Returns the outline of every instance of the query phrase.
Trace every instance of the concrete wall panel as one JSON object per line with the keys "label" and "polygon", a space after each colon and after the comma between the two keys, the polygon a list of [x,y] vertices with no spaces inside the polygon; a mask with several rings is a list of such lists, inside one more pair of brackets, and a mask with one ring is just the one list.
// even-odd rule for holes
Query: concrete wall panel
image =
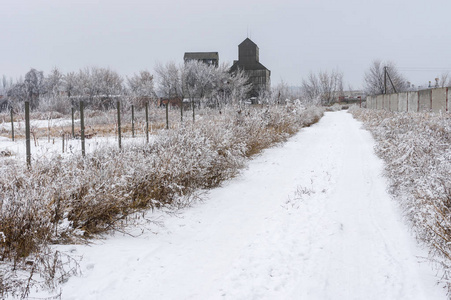
{"label": "concrete wall panel", "polygon": [[440,88],[436,89],[433,89],[432,92],[432,111],[435,112],[445,112],[446,110],[446,88]]}
{"label": "concrete wall panel", "polygon": [[384,95],[378,95],[376,99],[377,103],[376,109],[383,109],[383,105]]}
{"label": "concrete wall panel", "polygon": [[407,108],[408,104],[407,103],[408,97],[408,93],[404,92],[406,93],[399,93],[398,96],[398,111],[407,112]]}
{"label": "concrete wall panel", "polygon": [[388,111],[389,110],[390,96],[389,94],[385,94],[384,96],[383,94],[383,109]]}
{"label": "concrete wall panel", "polygon": [[375,109],[375,98],[377,97],[373,96],[367,96],[366,102],[367,104],[367,108],[371,109]]}
{"label": "concrete wall panel", "polygon": [[418,110],[418,92],[408,92],[408,111],[411,112],[417,112]]}
{"label": "concrete wall panel", "polygon": [[400,94],[390,94],[389,97],[389,110],[392,111],[398,111],[398,95]]}
{"label": "concrete wall panel", "polygon": [[367,109],[383,109],[389,111],[417,112],[420,111],[447,112],[451,112],[451,88],[439,88],[435,89],[430,89],[412,92],[407,92],[395,94],[368,96],[366,100]]}
{"label": "concrete wall panel", "polygon": [[430,111],[431,109],[431,91],[430,89],[428,90],[423,90],[419,91],[419,111]]}
{"label": "concrete wall panel", "polygon": [[373,96],[367,96],[366,99],[366,108],[371,109],[372,109],[371,105],[372,105],[371,101],[373,98]]}
{"label": "concrete wall panel", "polygon": [[450,100],[451,94],[450,96],[451,92],[451,88],[447,87],[449,88],[446,88],[446,95],[447,111],[448,113],[451,112],[451,106],[450,104],[451,100],[450,102],[451,98]]}

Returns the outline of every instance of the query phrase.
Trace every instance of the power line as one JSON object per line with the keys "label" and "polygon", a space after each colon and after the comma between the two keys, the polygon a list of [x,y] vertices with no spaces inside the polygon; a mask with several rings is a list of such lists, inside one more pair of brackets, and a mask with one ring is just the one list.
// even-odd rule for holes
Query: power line
{"label": "power line", "polygon": [[398,70],[403,71],[422,71],[420,72],[427,71],[451,71],[451,67],[447,68],[441,67],[399,67]]}

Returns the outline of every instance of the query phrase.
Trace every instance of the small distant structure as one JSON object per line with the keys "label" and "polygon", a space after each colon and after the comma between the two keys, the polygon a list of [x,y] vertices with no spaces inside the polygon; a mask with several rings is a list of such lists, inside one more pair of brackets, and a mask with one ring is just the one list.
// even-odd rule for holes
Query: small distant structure
{"label": "small distant structure", "polygon": [[363,100],[365,100],[367,95],[366,94],[363,90],[347,90],[349,91],[344,91],[341,93],[343,94],[338,97],[338,103],[349,103],[347,104],[354,103],[358,103]]}
{"label": "small distant structure", "polygon": [[253,41],[247,38],[238,46],[238,60],[234,62],[230,70],[232,72],[239,70],[244,70],[245,74],[249,77],[249,81],[252,85],[252,90],[250,91],[248,96],[251,98],[257,97],[264,91],[269,91],[271,86],[270,79],[271,71],[261,64],[259,60],[259,48]]}
{"label": "small distant structure", "polygon": [[174,97],[172,98],[159,98],[157,104],[160,107],[164,107],[167,103],[169,107],[174,108],[180,108],[183,103],[184,110],[186,110],[190,107],[190,103],[191,104],[188,98],[183,99],[179,97]]}
{"label": "small distant structure", "polygon": [[219,56],[218,52],[185,52],[184,57],[184,61],[186,62],[194,60],[203,62],[203,63],[217,67],[218,67],[219,63]]}
{"label": "small distant structure", "polygon": [[10,108],[10,104],[7,98],[6,100],[1,94],[0,97],[0,112],[8,111]]}

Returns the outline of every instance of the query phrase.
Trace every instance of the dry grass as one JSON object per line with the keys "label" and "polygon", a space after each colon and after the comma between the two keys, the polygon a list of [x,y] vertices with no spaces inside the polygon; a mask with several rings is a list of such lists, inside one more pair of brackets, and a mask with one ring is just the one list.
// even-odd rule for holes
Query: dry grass
{"label": "dry grass", "polygon": [[[319,120],[324,110],[314,107],[305,110],[286,106],[263,109],[252,109],[239,113],[231,108],[219,114],[215,111],[205,111],[200,119],[194,124],[188,121],[183,124],[174,122],[172,130],[161,130],[152,144],[126,147],[121,150],[115,148],[104,148],[84,157],[77,155],[65,160],[58,156],[35,162],[30,170],[21,164],[4,165],[0,182],[0,258],[13,269],[27,270],[27,260],[31,257],[38,257],[47,251],[49,243],[71,242],[83,238],[88,238],[112,229],[119,229],[130,214],[145,209],[156,209],[174,204],[183,205],[183,199],[191,199],[199,189],[209,189],[234,176],[245,163],[247,158],[276,143],[282,142],[301,128]],[[11,289],[4,288],[11,282],[2,277],[0,269],[0,295],[10,293]],[[116,124],[101,124],[94,127],[105,132],[112,130]],[[131,126],[124,125],[124,129],[127,133]]]}
{"label": "dry grass", "polygon": [[366,128],[370,130],[377,141],[376,152],[386,163],[385,173],[390,181],[389,190],[399,203],[418,240],[428,247],[430,260],[442,274],[442,281],[446,284],[450,296],[451,288],[451,165],[451,116],[447,114],[442,115],[430,113],[397,113],[373,110],[354,109],[352,112],[355,117],[364,122]]}

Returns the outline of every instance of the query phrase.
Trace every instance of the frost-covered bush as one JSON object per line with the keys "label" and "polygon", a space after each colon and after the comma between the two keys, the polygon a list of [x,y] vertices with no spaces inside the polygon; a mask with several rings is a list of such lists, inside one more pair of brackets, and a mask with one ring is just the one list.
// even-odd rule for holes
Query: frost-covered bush
{"label": "frost-covered bush", "polygon": [[[219,185],[222,181],[232,178],[245,163],[248,157],[275,143],[281,142],[301,128],[317,122],[323,114],[323,109],[315,107],[282,106],[241,110],[229,108],[220,112],[211,110],[204,112],[194,125],[190,120],[171,130],[161,130],[152,143],[125,147],[121,150],[105,147],[84,157],[79,155],[68,158],[57,156],[34,161],[30,169],[16,164],[5,164],[1,166],[0,189],[0,258],[14,267],[24,266],[30,257],[38,257],[46,250],[49,243],[71,242],[75,239],[89,237],[118,227],[131,213],[145,209],[155,209],[175,203],[180,204],[185,197],[189,197],[199,189],[208,189]],[[0,289],[5,285],[4,269],[0,269]],[[6,292],[0,290],[1,295]]]}
{"label": "frost-covered bush", "polygon": [[365,126],[371,131],[377,142],[375,151],[386,163],[385,173],[390,180],[390,191],[399,202],[404,211],[406,219],[411,223],[417,239],[428,246],[430,259],[434,262],[443,273],[443,279],[448,285],[448,290],[451,291],[451,136],[451,116],[447,114],[419,113],[398,113],[375,110],[352,109],[352,113],[355,117],[364,122]]}

